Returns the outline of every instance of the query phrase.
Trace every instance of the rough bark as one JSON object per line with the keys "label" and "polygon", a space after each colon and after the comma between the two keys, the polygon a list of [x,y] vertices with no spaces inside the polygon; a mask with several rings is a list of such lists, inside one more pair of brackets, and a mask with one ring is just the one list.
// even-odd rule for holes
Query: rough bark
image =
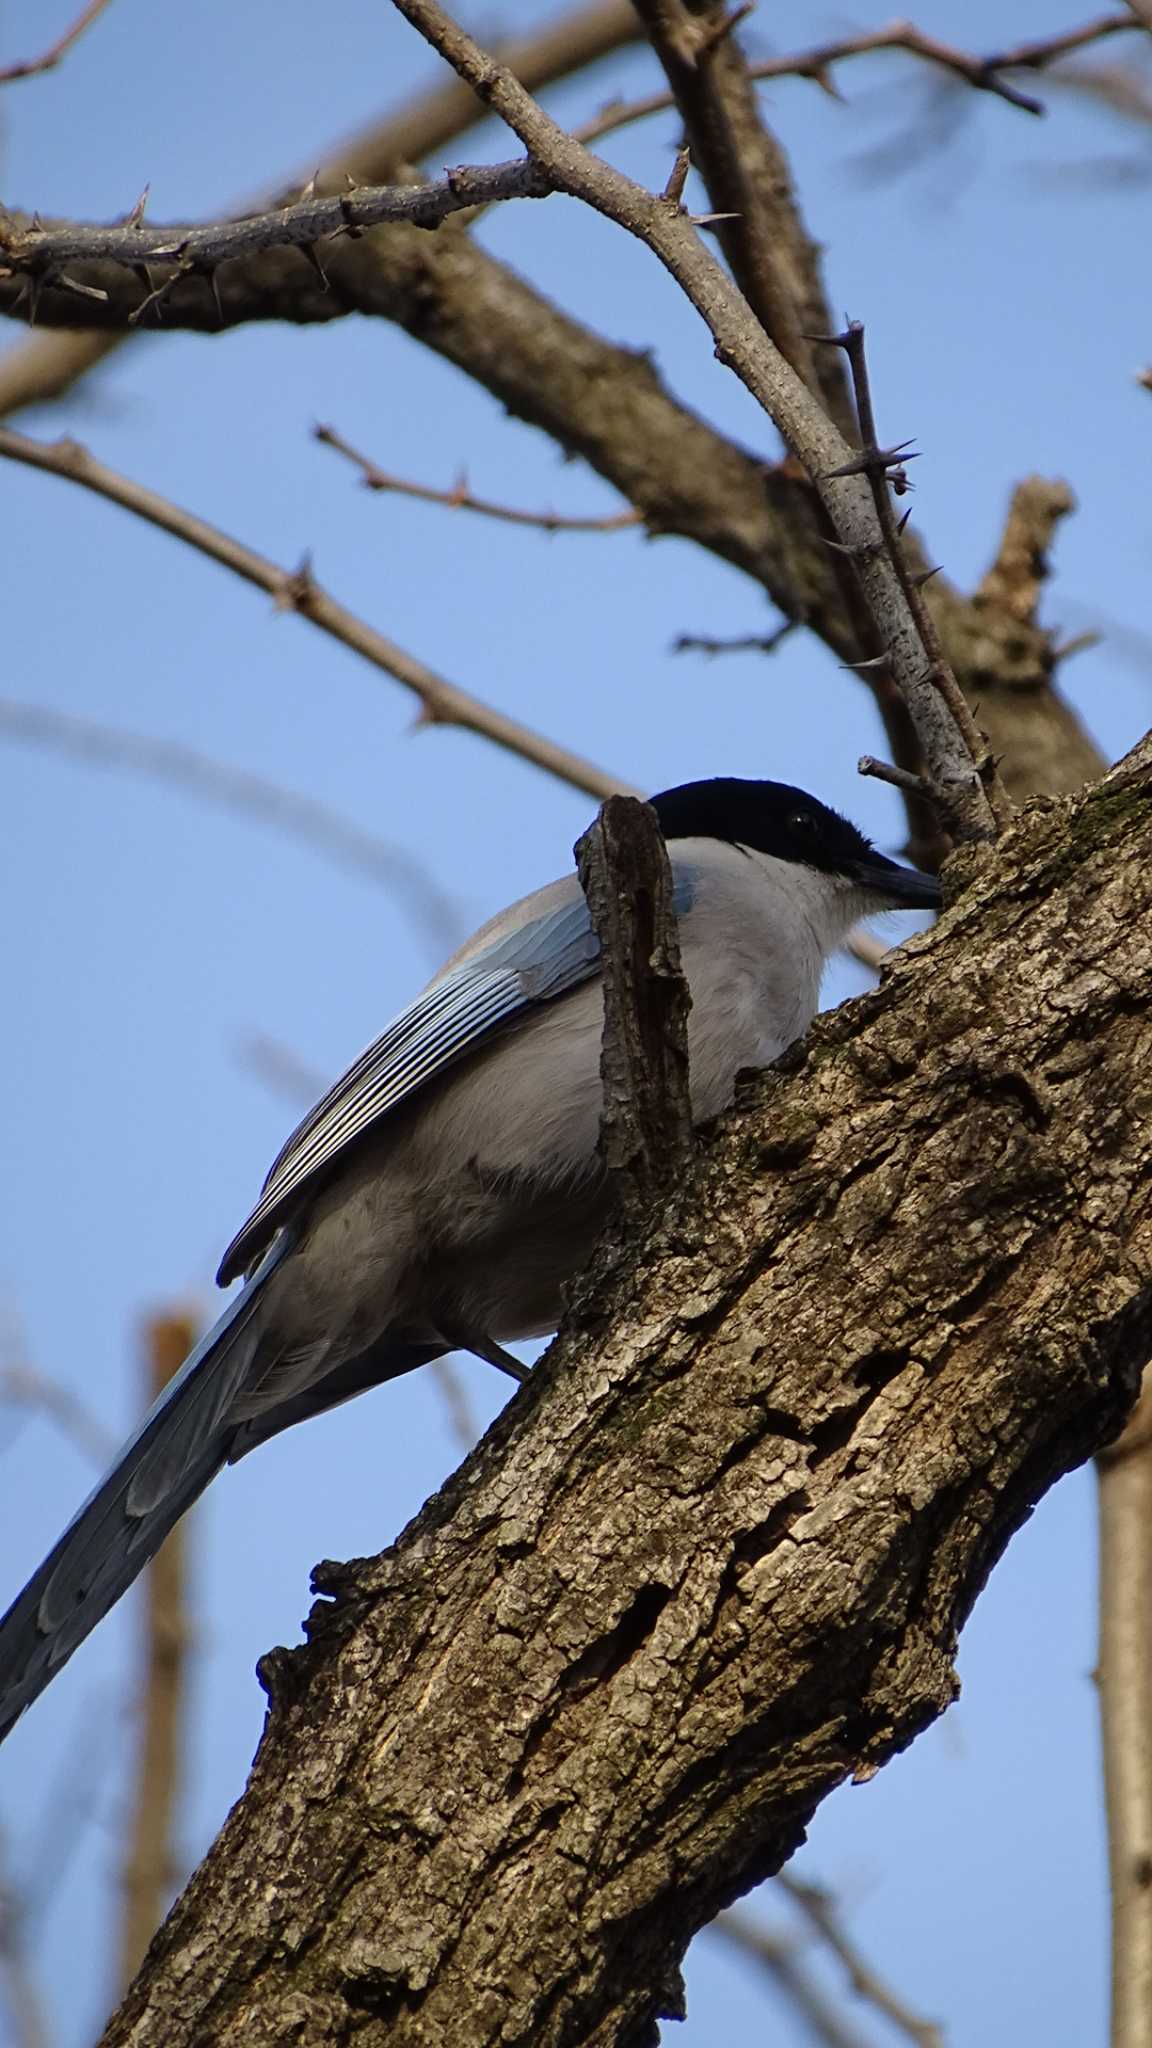
{"label": "rough bark", "polygon": [[678,1961],[693,1930],[793,1852],[818,1801],[847,1778],[868,1776],[950,1703],[957,1632],[1005,1542],[1050,1484],[1118,1429],[1152,1343],[1152,745],[1080,799],[1035,803],[991,857],[969,856],[969,889],[934,934],[909,946],[875,992],[825,1018],[777,1072],[753,1080],[638,1243],[607,1241],[549,1358],[456,1476],[379,1560],[320,1567],[307,1647],[266,1660],[271,1712],[248,1792],[156,1942],[105,2048],[388,2042],[390,2047],[652,2043],[658,2015],[678,2009]]}

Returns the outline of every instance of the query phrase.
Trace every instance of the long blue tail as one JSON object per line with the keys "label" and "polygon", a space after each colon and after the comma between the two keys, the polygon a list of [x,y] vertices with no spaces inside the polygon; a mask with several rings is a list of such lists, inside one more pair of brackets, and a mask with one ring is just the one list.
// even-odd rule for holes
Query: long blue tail
{"label": "long blue tail", "polygon": [[259,1298],[264,1282],[292,1246],[291,1233],[283,1231],[223,1315],[195,1348],[0,1623],[0,1741],[156,1553],[167,1534],[228,1458],[236,1431],[228,1414],[251,1366],[260,1335]]}

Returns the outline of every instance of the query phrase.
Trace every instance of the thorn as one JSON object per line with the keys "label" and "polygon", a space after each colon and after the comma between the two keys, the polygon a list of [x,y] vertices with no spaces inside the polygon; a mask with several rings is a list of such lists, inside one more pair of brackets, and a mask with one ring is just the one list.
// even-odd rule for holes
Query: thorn
{"label": "thorn", "polygon": [[896,532],[901,537],[911,517],[911,508],[908,508],[901,516],[897,524]]}
{"label": "thorn", "polygon": [[444,723],[451,723],[443,717],[427,699],[423,699],[419,710],[409,729],[410,733],[414,735],[424,729]]}
{"label": "thorn", "polygon": [[320,169],[318,166],[301,189],[297,203],[307,203],[316,198],[318,181],[320,174]]}
{"label": "thorn", "polygon": [[738,212],[718,212],[687,216],[691,224],[699,228],[743,218],[742,214]]}
{"label": "thorn", "polygon": [[755,11],[755,0],[745,0],[745,4],[740,5],[704,34],[697,45],[694,55],[696,64],[703,58],[710,55],[722,42],[726,40],[743,21]]}
{"label": "thorn", "polygon": [[811,82],[815,82],[824,93],[840,104],[846,104],[845,97],[835,82],[830,70],[824,66],[814,66],[807,75]]}
{"label": "thorn", "polygon": [[29,273],[25,276],[15,302],[14,311],[28,303],[27,323],[30,327],[36,325],[45,280],[41,276]]}
{"label": "thorn", "polygon": [[150,183],[147,183],[132,207],[124,217],[122,224],[126,227],[134,229],[141,229],[144,223],[145,215],[150,194]]}
{"label": "thorn", "polygon": [[850,334],[846,332],[833,335],[810,333],[802,333],[801,338],[814,345],[834,346],[846,350],[850,345]]}
{"label": "thorn", "polygon": [[106,290],[86,284],[60,272],[53,281],[57,287],[97,301],[107,302],[109,295]]}
{"label": "thorn", "polygon": [[665,203],[678,209],[681,202],[689,170],[691,166],[691,154],[689,146],[685,144],[678,148],[674,161],[664,188],[660,196]]}
{"label": "thorn", "polygon": [[844,543],[830,536],[819,536],[828,548],[841,553],[850,559],[865,560],[883,552],[884,545],[883,541],[864,541],[853,543]]}
{"label": "thorn", "polygon": [[938,565],[932,568],[913,574],[910,579],[914,587],[921,587],[928,583],[934,577],[941,573],[942,565]]}
{"label": "thorn", "polygon": [[890,657],[890,650],[886,650],[875,656],[857,663],[846,663],[838,665],[843,669],[855,672],[864,672],[875,670],[888,664]]}
{"label": "thorn", "polygon": [[302,243],[297,245],[300,253],[310,264],[320,279],[322,285],[325,290],[330,289],[329,280],[318,252],[317,245],[310,243]]}
{"label": "thorn", "polygon": [[904,462],[918,458],[919,451],[915,451],[910,441],[885,449],[867,446],[848,462],[824,474],[826,479],[839,478],[860,474],[875,474],[886,475],[890,469],[901,467]]}
{"label": "thorn", "polygon": [[312,560],[310,552],[306,552],[295,571],[286,573],[273,600],[274,612],[295,611],[303,609],[316,587],[312,571]]}

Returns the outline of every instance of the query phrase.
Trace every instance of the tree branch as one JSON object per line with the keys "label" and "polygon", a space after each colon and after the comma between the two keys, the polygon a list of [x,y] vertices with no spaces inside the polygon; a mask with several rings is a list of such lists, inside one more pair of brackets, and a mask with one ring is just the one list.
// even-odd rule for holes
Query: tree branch
{"label": "tree branch", "polygon": [[830,1894],[821,1886],[799,1878],[786,1870],[779,1874],[777,1882],[817,1932],[847,1973],[853,1991],[882,2015],[916,2048],[944,2048],[944,2038],[940,2026],[915,2014],[879,1975],[844,1930]]}
{"label": "tree branch", "polygon": [[0,67],[0,86],[45,73],[56,66],[109,4],[109,0],[89,0],[70,25],[38,58],[22,60]]}
{"label": "tree branch", "polygon": [[[464,1467],[381,1560],[320,1568],[308,1647],[265,1661],[271,1715],[248,1792],[156,1942],[105,2048],[267,2048],[287,2040],[539,2048],[648,2042],[657,2013],[677,2004],[675,1968],[689,1934],[793,1851],[818,1800],[848,1776],[870,1775],[951,1701],[956,1634],[1004,1544],[1049,1484],[1119,1426],[1152,1340],[1152,876],[1152,741],[1096,790],[1025,813],[937,932],[914,943],[877,991],[820,1022],[781,1069],[750,1084],[683,1187],[654,1213],[606,1293],[590,1276],[555,1347]],[[1102,1116],[1110,1103],[1108,1199],[1096,1186]],[[615,1269],[621,1245],[609,1239],[597,1264]]]}
{"label": "tree branch", "polygon": [[813,2041],[822,2044],[822,2048],[870,2048],[870,2044],[831,2000],[815,1976],[806,1969],[800,1957],[795,1936],[767,1929],[742,1910],[731,1909],[720,1914],[710,1925],[708,1933],[723,1940],[764,1973],[792,2007]]}
{"label": "tree branch", "polygon": [[[1138,27],[1130,15],[1110,13],[1056,35],[1029,40],[985,56],[972,55],[921,30],[911,22],[899,21],[881,29],[818,44],[803,52],[748,62],[748,75],[757,83],[792,77],[810,80],[837,99],[841,94],[828,73],[839,63],[865,55],[895,51],[905,52],[944,70],[976,90],[987,92],[1032,115],[1041,116],[1047,111],[1043,103],[1019,90],[1001,75],[1008,70],[1043,71],[1058,60],[1116,34]],[[611,103],[599,114],[572,132],[587,145],[622,127],[676,105],[677,94],[660,91],[632,101]]]}
{"label": "tree branch", "polygon": [[[411,98],[397,110],[339,146],[317,153],[325,167],[319,182],[332,190],[350,177],[355,184],[389,182],[402,167],[441,152],[482,119],[473,96],[461,82],[452,77]],[[629,0],[593,0],[502,46],[506,60],[533,90],[593,64],[638,36],[639,27]],[[132,329],[115,333],[88,331],[64,335],[44,333],[9,351],[0,362],[0,418],[32,404],[58,398],[132,334]],[[287,181],[288,190],[298,193],[319,157],[313,156],[308,169]],[[256,200],[257,210],[286,195],[283,183]],[[78,301],[65,299],[74,311]]]}
{"label": "tree branch", "polygon": [[622,1178],[632,1205],[643,1207],[689,1167],[694,1149],[689,1085],[687,1023],[691,998],[681,969],[671,868],[655,812],[648,803],[622,795],[609,798],[575,849],[578,872],[603,955],[604,1025],[601,1064],[603,1095],[600,1148],[607,1171]]}
{"label": "tree branch", "polygon": [[[172,1834],[179,1808],[183,1779],[185,1666],[190,1638],[185,1586],[186,1527],[182,1521],[171,1531],[147,1571],[145,1583],[144,1654],[136,1744],[134,1803],[122,1870],[123,1910],[120,1949],[120,1989],[129,1987],[163,1915],[177,1876]],[[152,1317],[146,1328],[146,1410],[164,1389],[197,1340],[197,1327],[186,1315]]]}
{"label": "tree branch", "polygon": [[1098,1457],[1100,1528],[1100,1612],[1099,1685],[1112,1904],[1112,1995],[1111,2048],[1150,2048],[1152,2036],[1152,1621],[1152,1373],[1148,1374],[1139,1407],[1117,1443]]}
{"label": "tree branch", "polygon": [[719,359],[737,373],[807,469],[842,545],[848,549],[885,650],[884,657],[916,728],[932,790],[959,837],[980,840],[992,836],[995,824],[980,775],[925,662],[925,651],[879,527],[868,489],[860,489],[859,460],[809,391],[767,337],[742,296],[678,207],[666,204],[584,149],[551,120],[504,66],[488,55],[431,0],[394,0],[399,10],[513,130],[554,183],[634,235],[657,256],[710,327]]}
{"label": "tree branch", "polygon": [[46,445],[0,427],[0,456],[76,482],[175,536],[272,596],[278,608],[295,612],[397,680],[417,696],[421,705],[420,724],[454,725],[476,733],[543,768],[547,772],[601,799],[625,786],[579,756],[559,746],[447,681],[338,603],[314,580],[307,560],[294,572],[288,572],[181,507],[99,463],[83,446],[69,439]]}
{"label": "tree branch", "polygon": [[628,529],[643,523],[643,515],[634,508],[602,516],[560,515],[552,511],[526,511],[475,496],[468,488],[464,475],[450,490],[441,490],[392,475],[353,447],[330,425],[318,424],[313,429],[314,439],[338,452],[358,468],[363,486],[371,491],[398,494],[454,510],[465,510],[496,520],[540,530],[549,533],[610,533]]}
{"label": "tree branch", "polygon": [[[354,188],[331,197],[309,190],[292,204],[228,222],[148,228],[143,223],[142,207],[134,208],[127,221],[107,226],[70,222],[45,226],[36,215],[28,226],[22,217],[0,213],[0,263],[9,274],[97,300],[108,297],[103,286],[72,277],[65,268],[106,261],[146,272],[158,267],[163,272],[158,285],[149,281],[141,309],[157,305],[182,275],[211,274],[223,263],[247,260],[276,248],[309,251],[329,239],[405,222],[429,232],[456,213],[504,200],[548,197],[552,186],[529,159],[488,166],[459,166],[435,181],[397,186]],[[314,256],[324,283],[322,258]]]}

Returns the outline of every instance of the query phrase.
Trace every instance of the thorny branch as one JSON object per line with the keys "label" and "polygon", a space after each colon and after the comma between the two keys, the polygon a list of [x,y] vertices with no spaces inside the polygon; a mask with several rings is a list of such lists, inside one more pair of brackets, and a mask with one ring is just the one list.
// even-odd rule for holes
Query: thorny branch
{"label": "thorny branch", "polygon": [[[404,166],[441,152],[483,118],[469,89],[454,76],[417,95],[364,131],[339,144],[326,156],[320,182],[330,189],[351,178],[355,184],[388,182]],[[640,28],[629,0],[592,0],[502,47],[506,61],[531,87],[542,87],[573,70],[581,70],[638,37]],[[136,331],[129,326],[114,333],[87,331],[41,334],[8,351],[0,364],[0,416],[36,402],[58,397]],[[243,207],[243,211],[261,210],[299,191],[313,171],[315,157],[304,170]]]}
{"label": "thorny branch", "polygon": [[469,489],[464,476],[448,491],[405,480],[381,469],[375,462],[352,446],[330,425],[317,424],[312,431],[315,439],[347,458],[360,470],[362,486],[374,492],[393,493],[456,510],[467,510],[493,519],[554,534],[560,532],[612,533],[643,524],[643,514],[634,507],[609,515],[593,516],[563,515],[550,511],[521,510],[475,496]]}
{"label": "thorny branch", "polygon": [[[943,69],[976,90],[987,92],[1034,116],[1047,112],[1042,102],[1022,92],[1002,75],[1010,70],[1040,72],[1066,56],[1138,25],[1129,14],[1110,13],[1054,36],[1028,40],[984,56],[968,53],[924,32],[911,22],[898,21],[885,28],[823,43],[799,53],[749,61],[748,73],[756,83],[796,76],[814,82],[835,98],[842,95],[829,73],[836,64],[861,56],[899,50]],[[599,114],[572,131],[579,141],[589,144],[626,125],[676,105],[672,92],[659,92],[628,102],[609,102]]]}
{"label": "thorny branch", "polygon": [[45,445],[8,429],[0,429],[0,455],[78,483],[181,539],[273,597],[278,609],[295,612],[393,677],[416,695],[421,705],[420,724],[454,725],[471,731],[534,763],[549,773],[601,799],[626,787],[581,757],[561,747],[447,681],[341,605],[316,582],[307,561],[291,573],[171,501],[101,464],[81,444],[65,439]]}
{"label": "thorny branch", "polygon": [[801,380],[768,339],[740,293],[684,216],[575,143],[496,60],[488,55],[431,0],[395,0],[399,10],[510,127],[553,182],[633,234],[657,255],[710,327],[719,359],[736,373],[761,404],[809,472],[843,547],[849,550],[884,647],[884,656],[916,727],[934,792],[958,838],[981,840],[994,835],[995,818],[970,753],[926,663],[926,651],[877,521],[869,490],[845,469],[855,455]]}
{"label": "thorny branch", "polygon": [[65,266],[101,261],[122,263],[147,276],[152,267],[172,266],[159,285],[151,285],[136,318],[185,274],[212,274],[221,263],[246,259],[275,248],[296,248],[308,253],[323,241],[401,222],[432,231],[455,213],[503,200],[546,197],[554,188],[529,159],[491,166],[461,167],[430,183],[350,190],[329,198],[309,190],[295,202],[263,214],[202,226],[146,228],[143,223],[143,201],[137,203],[125,221],[109,226],[24,224],[0,212],[0,269],[92,298],[106,298],[103,288],[71,277]]}

